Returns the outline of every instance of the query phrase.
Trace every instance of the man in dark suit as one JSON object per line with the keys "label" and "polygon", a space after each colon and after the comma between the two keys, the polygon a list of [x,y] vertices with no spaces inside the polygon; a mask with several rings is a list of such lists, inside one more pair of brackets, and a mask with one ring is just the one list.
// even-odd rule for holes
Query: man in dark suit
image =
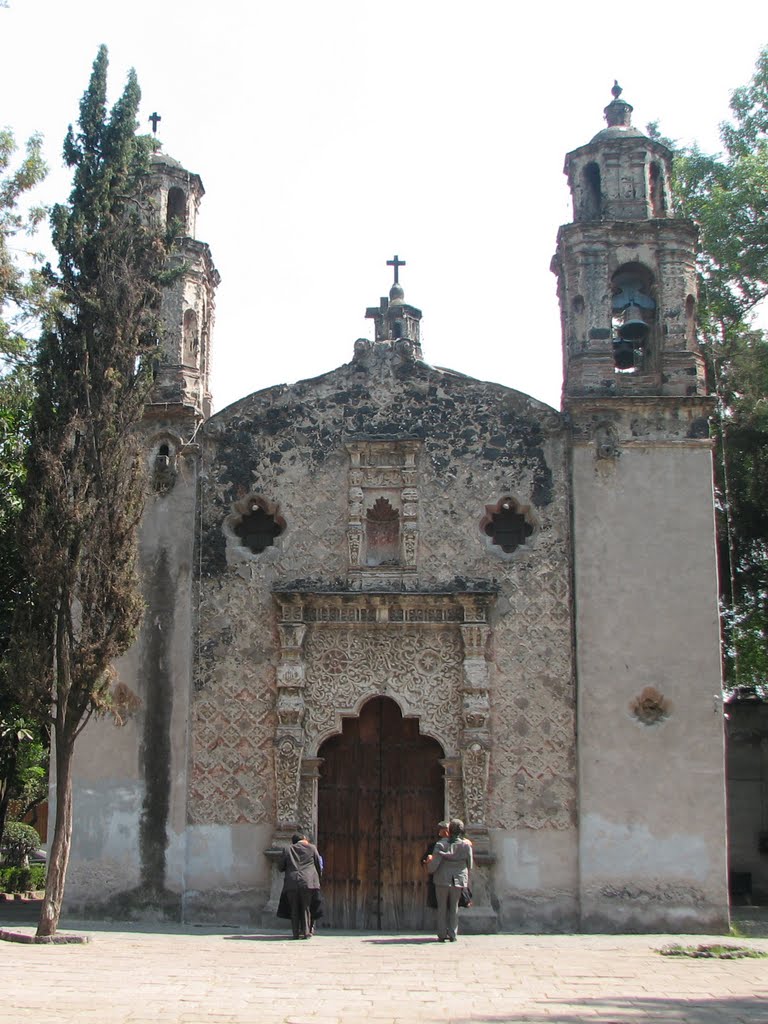
{"label": "man in dark suit", "polygon": [[[438,836],[428,844],[421,859],[422,866],[426,866],[431,856],[438,841],[448,837],[449,833],[449,825],[448,821],[442,820],[437,824]],[[429,873],[428,878],[426,900],[427,906],[431,908],[437,908],[437,902],[433,876]]]}
{"label": "man in dark suit", "polygon": [[278,866],[285,876],[283,890],[290,907],[293,939],[309,939],[313,933],[310,909],[313,897],[317,895],[320,888],[320,878],[322,871],[322,862],[317,848],[303,835],[297,833],[292,836],[291,845],[285,848]]}

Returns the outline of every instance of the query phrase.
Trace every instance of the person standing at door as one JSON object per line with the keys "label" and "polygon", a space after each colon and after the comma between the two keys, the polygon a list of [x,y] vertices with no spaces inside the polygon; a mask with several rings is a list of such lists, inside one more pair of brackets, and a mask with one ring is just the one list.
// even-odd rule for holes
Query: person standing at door
{"label": "person standing at door", "polygon": [[312,900],[318,895],[322,870],[322,861],[316,847],[303,835],[297,833],[292,836],[291,845],[284,849],[278,867],[285,874],[283,891],[290,907],[293,939],[309,939],[313,933],[311,914]]}
{"label": "person standing at door", "polygon": [[[427,866],[430,856],[433,852],[438,840],[447,838],[449,834],[449,825],[448,821],[439,821],[437,827],[437,838],[433,839],[427,846],[421,860],[422,866]],[[427,906],[436,909],[437,905],[433,874],[429,874],[428,878],[426,900]]]}
{"label": "person standing at door", "polygon": [[447,838],[438,840],[432,853],[427,859],[427,867],[434,880],[437,903],[437,936],[439,941],[456,941],[458,926],[458,906],[463,889],[469,885],[470,872],[473,866],[472,843],[464,837],[464,822],[456,818],[449,821],[449,833]]}

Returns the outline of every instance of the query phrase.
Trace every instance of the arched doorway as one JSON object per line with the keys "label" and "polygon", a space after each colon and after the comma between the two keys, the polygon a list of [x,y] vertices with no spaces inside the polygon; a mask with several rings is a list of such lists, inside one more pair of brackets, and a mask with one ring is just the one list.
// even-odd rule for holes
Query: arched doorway
{"label": "arched doorway", "polygon": [[318,844],[325,861],[323,888],[326,905],[325,926],[352,929],[420,930],[430,925],[426,912],[426,872],[419,862],[428,842],[436,836],[436,823],[444,815],[444,783],[440,759],[445,755],[438,741],[420,735],[416,719],[404,719],[395,701],[377,696],[365,703],[358,718],[344,720],[342,733],[327,740],[317,754],[322,760],[318,790]]}

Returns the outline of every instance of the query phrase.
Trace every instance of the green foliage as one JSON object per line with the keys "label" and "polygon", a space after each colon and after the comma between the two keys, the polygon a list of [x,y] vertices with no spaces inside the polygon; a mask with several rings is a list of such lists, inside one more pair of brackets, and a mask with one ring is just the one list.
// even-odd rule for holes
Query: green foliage
{"label": "green foliage", "polygon": [[[731,101],[732,122],[721,125],[722,154],[705,154],[697,147],[677,150],[674,163],[677,212],[696,221],[700,229],[700,289],[699,326],[711,379],[718,397],[716,480],[720,503],[719,546],[722,590],[726,679],[728,687],[747,686],[759,690],[768,684],[768,398],[768,344],[764,332],[755,328],[755,314],[768,295],[768,48],[760,55],[751,84],[734,91]],[[658,126],[650,126],[659,139]]]}
{"label": "green foliage", "polygon": [[47,792],[47,739],[39,724],[25,715],[18,697],[15,677],[6,671],[3,663],[8,647],[13,617],[24,598],[26,576],[18,546],[17,530],[22,504],[21,492],[25,476],[24,465],[32,406],[33,392],[29,370],[24,364],[18,364],[0,379],[0,576],[4,584],[0,594],[0,831],[1,835],[10,800],[20,800],[26,810],[44,798]]}
{"label": "green foliage", "polygon": [[28,589],[15,617],[8,664],[30,710],[41,715],[53,704],[52,725],[55,737],[57,798],[46,893],[38,934],[51,935],[57,926],[71,835],[71,760],[76,738],[92,713],[105,707],[111,665],[134,641],[143,605],[137,575],[137,530],[144,503],[144,466],[136,430],[150,386],[148,367],[156,348],[160,291],[170,253],[168,241],[153,230],[148,177],[152,140],[136,134],[140,93],[133,71],[118,102],[107,110],[107,50],[103,46],[97,55],[76,128],[70,127],[64,143],[64,158],[74,173],[69,201],[53,208],[53,241],[59,257],[57,271],[47,270],[61,297],[38,347],[35,363],[36,396],[30,424],[19,543]]}
{"label": "green foliage", "polygon": [[[57,712],[75,729],[98,704],[108,665],[131,644],[142,612],[135,563],[135,535],[143,505],[142,467],[134,428],[141,415],[149,381],[141,358],[155,349],[160,280],[168,254],[165,242],[148,227],[147,173],[152,140],[135,135],[139,90],[132,71],[122,96],[108,114],[106,104],[107,52],[102,46],[95,61],[90,83],[81,103],[78,131],[70,127],[64,143],[65,160],[75,170],[70,201],[53,208],[53,240],[60,257],[56,283],[64,300],[39,344],[35,378],[38,392],[31,424],[22,534],[26,568],[33,585],[23,642],[15,647],[17,674],[41,703],[54,685],[60,684]],[[55,681],[50,645],[55,636],[58,677]]]}
{"label": "green foliage", "polygon": [[38,134],[28,140],[24,157],[15,169],[11,169],[16,147],[13,135],[8,129],[0,130],[0,314],[0,356],[7,358],[21,356],[26,348],[26,339],[40,317],[49,306],[49,289],[39,266],[41,257],[22,243],[24,236],[32,236],[45,215],[45,209],[37,205],[22,211],[22,205],[27,193],[44,178],[47,170],[41,155],[42,139]]}
{"label": "green foliage", "polygon": [[21,491],[25,477],[25,459],[33,396],[32,381],[28,370],[24,365],[16,367],[0,378],[0,576],[5,583],[0,595],[0,658],[7,647],[10,627],[15,607],[21,598],[22,574],[16,538],[16,528],[22,505]]}
{"label": "green foliage", "polygon": [[25,867],[0,867],[0,892],[13,893],[20,893],[44,889],[45,883],[45,866],[36,864]]}
{"label": "green foliage", "polygon": [[29,193],[46,174],[39,135],[29,139],[24,156],[12,169],[17,148],[11,131],[0,129],[0,577],[4,583],[0,596],[0,835],[4,824],[10,799],[19,799],[27,806],[42,798],[46,786],[47,752],[40,740],[39,726],[23,715],[16,691],[16,681],[6,670],[5,659],[9,643],[11,622],[24,598],[26,575],[18,544],[17,528],[22,506],[21,493],[26,473],[25,464],[34,391],[28,360],[28,340],[53,307],[54,296],[39,266],[41,256],[29,250],[30,241],[24,238],[33,234],[46,212],[41,206],[26,207]]}
{"label": "green foliage", "polygon": [[745,958],[768,958],[768,952],[745,946],[738,946],[716,943],[695,945],[670,944],[660,948],[659,953],[664,956],[694,958],[736,959]]}
{"label": "green foliage", "polygon": [[8,822],[4,828],[0,842],[0,847],[5,863],[11,866],[22,867],[26,866],[28,856],[40,846],[40,837],[32,826],[19,822]]}

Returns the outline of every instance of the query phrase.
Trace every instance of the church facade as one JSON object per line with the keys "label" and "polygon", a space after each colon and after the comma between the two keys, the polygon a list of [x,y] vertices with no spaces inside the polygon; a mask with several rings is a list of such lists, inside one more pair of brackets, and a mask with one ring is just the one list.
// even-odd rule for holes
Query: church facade
{"label": "church facade", "polygon": [[119,664],[114,700],[122,726],[108,719],[89,724],[80,741],[75,770],[75,827],[67,894],[68,909],[99,915],[165,915],[186,921],[273,924],[280,883],[274,860],[297,829],[315,837],[325,860],[326,925],[403,931],[430,927],[420,858],[441,817],[460,816],[475,847],[474,906],[463,912],[463,930],[713,931],[727,927],[725,793],[709,395],[696,339],[696,228],[674,217],[669,190],[670,153],[631,126],[631,108],[615,90],[605,129],[566,158],[574,221],[560,229],[553,264],[562,314],[564,382],[561,412],[509,388],[433,367],[422,359],[419,310],[406,301],[396,256],[390,295],[367,310],[375,340],[358,339],[350,362],[315,379],[266,388],[211,416],[208,381],[216,274],[207,246],[195,239],[194,218],[203,193],[201,180],[161,153],[154,158],[158,213],[182,224],[181,274],[164,298],[165,344],[144,426],[151,486],[140,537],[146,611],[140,639]]}

